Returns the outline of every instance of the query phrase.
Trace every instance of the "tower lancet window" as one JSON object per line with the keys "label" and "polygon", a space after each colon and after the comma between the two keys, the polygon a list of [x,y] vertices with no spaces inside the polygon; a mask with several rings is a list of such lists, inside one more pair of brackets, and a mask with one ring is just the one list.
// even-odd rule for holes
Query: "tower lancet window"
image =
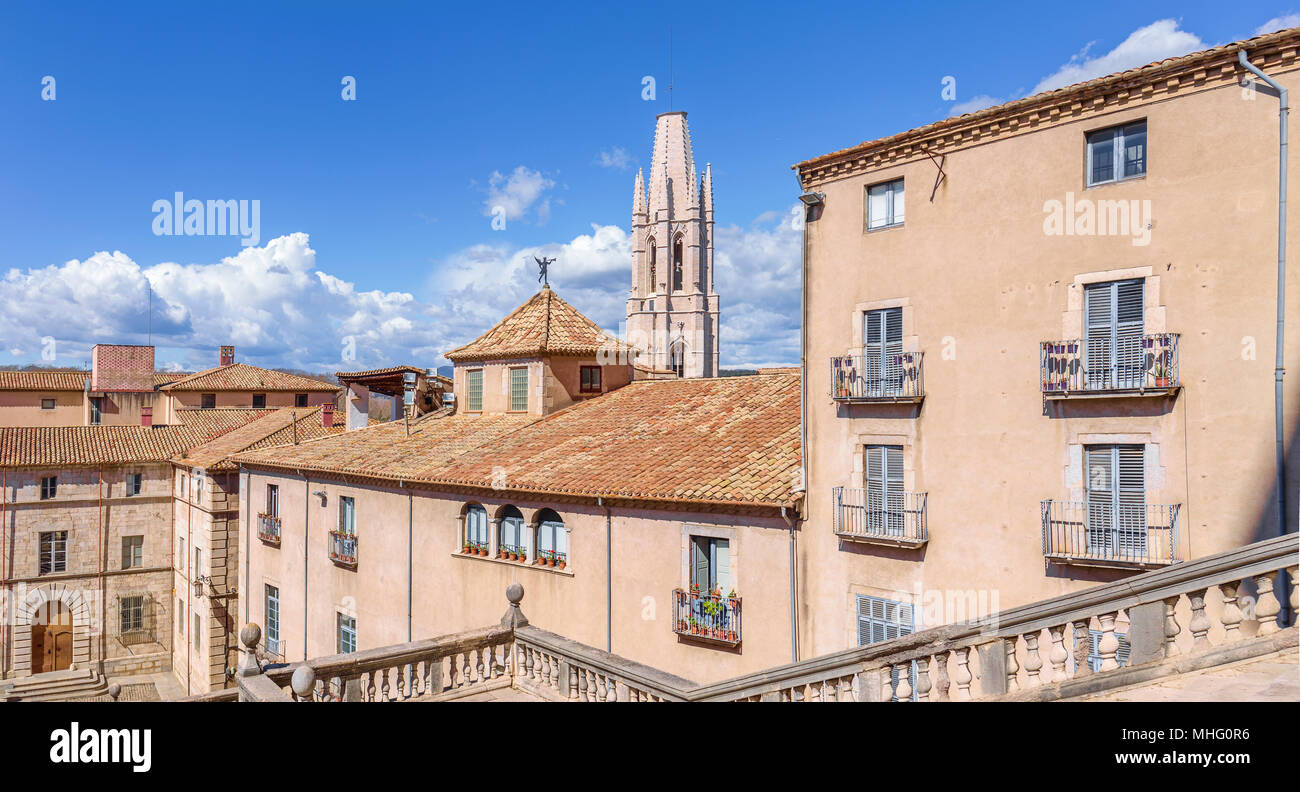
{"label": "tower lancet window", "polygon": [[648,238],[649,256],[649,282],[648,291],[653,294],[657,288],[657,247],[654,237]]}
{"label": "tower lancet window", "polygon": [[673,250],[673,283],[672,287],[673,291],[681,291],[683,287],[683,241],[680,234],[674,239]]}

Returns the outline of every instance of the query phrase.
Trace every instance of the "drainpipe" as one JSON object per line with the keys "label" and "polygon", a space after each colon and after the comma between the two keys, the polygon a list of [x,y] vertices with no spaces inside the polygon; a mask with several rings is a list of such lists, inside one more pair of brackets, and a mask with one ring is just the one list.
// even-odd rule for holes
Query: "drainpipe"
{"label": "drainpipe", "polygon": [[8,621],[4,606],[7,606],[8,577],[7,572],[6,553],[8,529],[7,516],[7,469],[0,467],[0,680],[6,678],[6,665],[9,654],[6,648],[6,625]]}
{"label": "drainpipe", "polygon": [[106,582],[105,578],[106,554],[106,543],[103,504],[103,467],[102,462],[98,468],[97,497],[97,504],[99,555],[98,564],[99,568],[100,614],[99,636],[100,640],[100,673],[105,674],[106,648]]}
{"label": "drainpipe", "polygon": [[[408,488],[408,595],[407,599],[408,611],[407,615],[408,629],[407,643],[413,642],[412,631],[412,615],[413,577],[413,491]],[[399,481],[399,486],[406,486],[403,482]]]}
{"label": "drainpipe", "polygon": [[245,579],[243,600],[244,612],[243,624],[248,624],[251,594],[252,592],[250,559],[251,547],[250,531],[251,493],[251,472],[244,473],[241,463],[239,473],[244,475],[245,483],[243,495],[244,513],[244,555]]}
{"label": "drainpipe", "polygon": [[605,503],[602,496],[597,496],[597,504],[604,509],[606,516],[607,582],[606,588],[607,620],[607,640],[606,651],[612,653],[612,517],[610,508]]}
{"label": "drainpipe", "polygon": [[795,521],[789,516],[787,507],[781,506],[781,515],[788,525],[790,534],[789,555],[790,620],[791,630],[791,662],[798,662],[798,643],[796,597],[797,593],[796,582],[796,557],[795,534]]}
{"label": "drainpipe", "polygon": [[310,504],[309,477],[300,471],[297,472],[304,477],[304,557],[303,622],[304,626],[303,639],[303,662],[308,660],[307,648],[308,640],[308,576],[309,554],[309,520]]}
{"label": "drainpipe", "polygon": [[1283,396],[1284,358],[1285,264],[1287,185],[1288,122],[1289,106],[1287,90],[1251,63],[1244,49],[1239,51],[1238,58],[1240,64],[1278,92],[1280,102],[1279,109],[1279,152],[1277,300],[1275,374],[1275,421],[1276,475],[1278,534],[1287,534],[1285,517],[1286,511]]}

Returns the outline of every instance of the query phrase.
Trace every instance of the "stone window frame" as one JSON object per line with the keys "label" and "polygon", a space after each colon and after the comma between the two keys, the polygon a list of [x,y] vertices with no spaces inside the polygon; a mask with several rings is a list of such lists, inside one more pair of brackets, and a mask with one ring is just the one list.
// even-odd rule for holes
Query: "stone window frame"
{"label": "stone window frame", "polygon": [[[1119,433],[1112,432],[1072,431],[1067,439],[1066,456],[1063,474],[1065,501],[1082,502],[1086,499],[1085,464],[1085,449],[1089,446],[1114,445],[1142,445],[1144,450],[1144,469],[1145,489],[1149,503],[1172,503],[1175,494],[1161,450],[1164,439],[1153,417],[1149,425],[1145,423],[1135,430]],[[1143,418],[1131,417],[1127,421],[1138,422]]]}
{"label": "stone window frame", "polygon": [[901,446],[902,450],[904,479],[903,492],[918,492],[917,484],[918,472],[916,468],[915,438],[910,434],[859,433],[853,437],[854,458],[851,465],[852,479],[843,486],[866,489],[865,451],[868,446]]}
{"label": "stone window frame", "polygon": [[1063,340],[1083,340],[1085,336],[1084,309],[1086,287],[1095,284],[1128,280],[1144,280],[1143,312],[1144,320],[1143,336],[1167,332],[1166,307],[1161,298],[1160,277],[1150,265],[1088,272],[1076,274],[1068,287],[1066,309],[1062,314],[1061,334],[1059,338]]}
{"label": "stone window frame", "polygon": [[920,352],[919,339],[916,329],[914,308],[909,297],[894,298],[860,302],[855,305],[851,314],[852,327],[850,333],[852,344],[847,354],[857,357],[865,355],[865,346],[864,327],[866,315],[873,311],[895,308],[902,308],[902,344],[904,353],[916,354]]}
{"label": "stone window frame", "polygon": [[[37,575],[42,576],[66,573],[68,568],[68,547],[71,542],[71,531],[65,529],[49,531],[42,531],[38,532]],[[43,572],[39,570],[46,553],[45,546],[47,542],[46,537],[50,537],[50,569]],[[60,540],[62,544],[62,557],[60,562],[59,546]],[[58,535],[62,535],[62,540],[57,539]]]}
{"label": "stone window frame", "polygon": [[740,597],[745,594],[740,585],[740,559],[741,555],[740,532],[738,528],[730,526],[713,526],[696,523],[681,523],[681,543],[680,578],[682,591],[690,591],[692,576],[691,553],[693,536],[728,540],[728,560],[732,586]]}
{"label": "stone window frame", "polygon": [[[903,221],[889,222],[881,226],[871,227],[870,222],[870,189],[899,182],[903,184],[904,207],[906,203],[906,176],[900,171],[887,177],[878,179],[863,185],[862,191],[863,199],[863,234],[872,234],[898,228],[905,227],[906,209],[904,209],[904,217]],[[889,211],[891,217],[893,216],[894,204],[891,191]]]}
{"label": "stone window frame", "polygon": [[58,477],[56,474],[51,476],[42,476],[39,480],[39,500],[51,500],[57,498]]}

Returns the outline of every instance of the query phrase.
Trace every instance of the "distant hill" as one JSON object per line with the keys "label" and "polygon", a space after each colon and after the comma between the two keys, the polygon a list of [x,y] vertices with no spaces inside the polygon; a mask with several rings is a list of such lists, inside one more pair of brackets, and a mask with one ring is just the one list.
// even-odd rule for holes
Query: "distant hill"
{"label": "distant hill", "polygon": [[721,377],[746,376],[758,374],[756,369],[720,369],[718,376]]}

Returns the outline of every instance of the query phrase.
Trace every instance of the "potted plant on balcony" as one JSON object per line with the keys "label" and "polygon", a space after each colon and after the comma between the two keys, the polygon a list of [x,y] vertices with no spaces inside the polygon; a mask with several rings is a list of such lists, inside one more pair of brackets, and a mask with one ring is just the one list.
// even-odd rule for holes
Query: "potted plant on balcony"
{"label": "potted plant on balcony", "polygon": [[1156,387],[1169,387],[1169,369],[1167,363],[1162,359],[1158,359],[1155,364],[1154,371],[1155,381]]}
{"label": "potted plant on balcony", "polygon": [[564,569],[566,566],[566,558],[565,554],[557,552],[555,555],[557,569]]}
{"label": "potted plant on balcony", "polygon": [[471,542],[466,541],[463,545],[463,554],[469,554],[473,551],[473,546]]}

